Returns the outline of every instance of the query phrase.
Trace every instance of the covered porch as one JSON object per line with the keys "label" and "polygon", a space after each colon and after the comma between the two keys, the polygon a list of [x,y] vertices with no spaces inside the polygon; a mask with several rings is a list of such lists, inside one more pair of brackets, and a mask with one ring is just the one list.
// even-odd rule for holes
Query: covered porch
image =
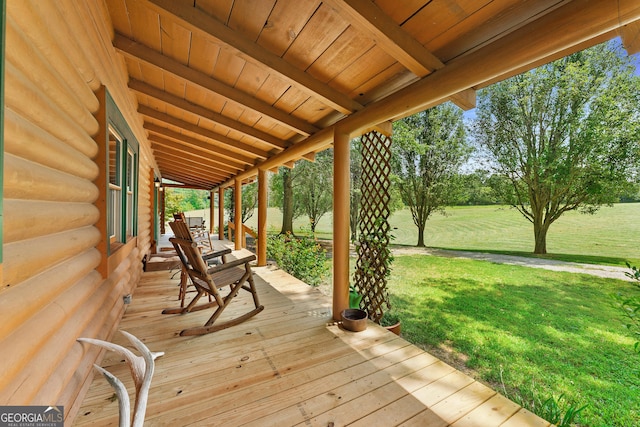
{"label": "covered porch", "polygon": [[[177,277],[170,270],[145,273],[126,310],[119,328],[138,336],[153,351],[165,351],[165,355],[156,360],[156,369],[150,392],[145,425],[256,425],[306,425],[329,426],[355,425],[404,426],[545,426],[549,424],[487,387],[373,322],[361,333],[348,332],[332,319],[331,298],[273,266],[254,267],[254,276],[264,311],[250,320],[226,330],[198,337],[179,337],[180,329],[203,323],[210,314],[207,310],[183,315],[162,315],[162,308],[177,306]],[[117,425],[118,405],[112,389],[102,376],[96,376],[80,409],[74,425]],[[101,365],[122,379],[131,391],[133,385],[126,365],[119,356],[107,353]],[[243,306],[252,304],[250,296],[240,294],[224,314],[234,316],[234,310],[247,310]],[[215,240],[216,247],[232,247],[232,242]],[[127,346],[124,336],[117,333],[114,342]],[[246,250],[233,252],[235,256],[242,255]]]}

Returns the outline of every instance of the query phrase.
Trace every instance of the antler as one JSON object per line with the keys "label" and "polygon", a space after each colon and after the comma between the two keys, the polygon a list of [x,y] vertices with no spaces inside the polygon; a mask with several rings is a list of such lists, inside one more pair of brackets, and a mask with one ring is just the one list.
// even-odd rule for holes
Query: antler
{"label": "antler", "polygon": [[[133,345],[143,356],[137,356],[126,348],[119,345],[104,341],[91,338],[78,338],[78,341],[95,345],[117,353],[124,357],[130,369],[136,388],[136,402],[133,419],[131,427],[142,427],[145,416],[149,390],[155,366],[154,360],[164,354],[164,352],[152,352],[137,338],[133,335],[125,331],[120,331]],[[97,365],[93,366],[105,376],[108,381],[115,390],[119,401],[120,421],[119,423],[120,427],[127,427],[130,416],[130,404],[128,394],[122,382],[110,373]]]}

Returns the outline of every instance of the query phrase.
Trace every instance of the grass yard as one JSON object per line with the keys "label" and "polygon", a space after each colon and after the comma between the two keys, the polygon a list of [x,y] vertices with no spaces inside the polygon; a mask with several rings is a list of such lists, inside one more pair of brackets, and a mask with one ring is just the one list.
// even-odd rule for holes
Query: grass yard
{"label": "grass yard", "polygon": [[389,285],[393,305],[402,318],[403,336],[471,374],[524,406],[530,407],[533,400],[564,395],[566,400],[577,407],[587,404],[578,419],[580,426],[640,426],[640,355],[633,352],[633,341],[622,324],[620,315],[612,305],[609,295],[616,292],[637,293],[628,283],[578,274],[564,273],[477,261],[426,256],[400,256],[395,259]]}
{"label": "grass yard", "polygon": [[[603,207],[594,215],[586,215],[569,211],[551,226],[548,236],[548,258],[588,263],[625,266],[625,260],[640,266],[640,251],[637,244],[640,239],[640,203],[617,204],[612,207]],[[425,246],[446,249],[494,252],[531,256],[534,246],[532,225],[515,209],[505,206],[447,207],[446,216],[435,214],[428,220],[425,233]],[[392,214],[390,221],[395,239],[392,244],[415,246],[417,242],[417,231],[408,208]],[[332,227],[332,217],[330,213],[322,218],[317,227],[317,238],[331,239]],[[282,218],[278,208],[269,208],[268,213],[269,230],[275,232],[280,231]],[[297,231],[309,231],[307,218],[298,218],[293,224]],[[252,227],[257,228],[257,214],[246,223]]]}

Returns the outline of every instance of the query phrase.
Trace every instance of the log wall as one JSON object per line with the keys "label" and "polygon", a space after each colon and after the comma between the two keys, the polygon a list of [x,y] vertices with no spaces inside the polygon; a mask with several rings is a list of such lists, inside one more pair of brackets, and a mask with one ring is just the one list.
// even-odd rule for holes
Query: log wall
{"label": "log wall", "polygon": [[[76,343],[78,336],[110,340],[117,329],[125,308],[122,297],[134,290],[142,274],[142,259],[152,244],[153,172],[155,165],[134,98],[128,90],[123,59],[115,53],[111,43],[113,31],[102,0],[17,0],[7,2],[5,76],[4,210],[2,284],[0,291],[0,405],[65,405],[65,425],[71,424],[93,375],[91,366],[103,356],[99,350]],[[104,137],[100,117],[105,112],[100,95],[103,87],[107,89],[139,143],[138,236],[115,252],[119,255],[107,260],[106,247],[104,197],[105,188],[100,189],[105,165],[99,161],[99,140]]]}

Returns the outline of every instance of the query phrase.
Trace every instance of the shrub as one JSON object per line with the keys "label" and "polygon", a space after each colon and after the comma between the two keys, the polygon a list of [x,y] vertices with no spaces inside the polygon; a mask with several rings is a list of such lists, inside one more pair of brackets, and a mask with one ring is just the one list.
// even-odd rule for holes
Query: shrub
{"label": "shrub", "polygon": [[317,286],[321,284],[323,279],[328,273],[329,270],[326,263],[326,251],[313,239],[303,237],[299,238],[288,233],[285,235],[277,235],[269,237],[267,248],[267,256],[275,261],[280,268],[297,278],[313,286]]}
{"label": "shrub", "polygon": [[[640,353],[640,295],[626,296],[622,295],[622,292],[611,296],[613,297],[615,306],[621,311],[625,320],[625,326],[630,332],[634,338],[638,340],[634,343],[634,348],[636,352]],[[632,266],[627,262],[626,264],[630,271],[625,273],[626,276],[630,278],[637,289],[640,289],[640,271],[636,266]]]}

